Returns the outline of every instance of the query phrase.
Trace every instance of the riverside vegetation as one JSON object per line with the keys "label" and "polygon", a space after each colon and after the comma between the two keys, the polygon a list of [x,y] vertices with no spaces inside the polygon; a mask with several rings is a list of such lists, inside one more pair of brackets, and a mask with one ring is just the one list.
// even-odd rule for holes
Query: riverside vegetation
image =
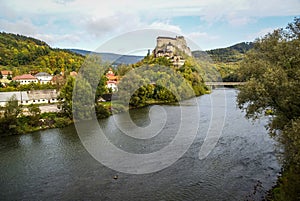
{"label": "riverside vegetation", "polygon": [[300,18],[298,17],[284,29],[278,29],[262,38],[255,41],[253,49],[248,52],[242,63],[240,71],[240,79],[247,81],[245,85],[241,87],[238,97],[238,104],[240,108],[245,110],[248,118],[256,119],[266,115],[270,120],[268,127],[270,135],[276,139],[279,143],[280,147],[283,152],[280,156],[283,165],[281,177],[279,179],[276,186],[271,190],[267,199],[277,201],[291,201],[300,200],[300,106]]}

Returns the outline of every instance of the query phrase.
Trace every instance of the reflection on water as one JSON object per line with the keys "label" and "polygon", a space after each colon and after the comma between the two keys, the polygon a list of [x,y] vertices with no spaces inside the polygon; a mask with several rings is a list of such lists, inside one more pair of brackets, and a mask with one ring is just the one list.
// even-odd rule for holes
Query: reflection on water
{"label": "reflection on water", "polygon": [[[119,173],[100,164],[89,155],[82,145],[73,126],[62,129],[55,129],[19,136],[11,136],[0,138],[0,167],[1,171],[0,184],[0,200],[242,200],[251,193],[254,185],[260,180],[263,186],[261,192],[266,191],[273,185],[280,168],[275,157],[274,143],[268,136],[264,127],[265,121],[253,123],[244,119],[244,114],[236,108],[235,101],[236,91],[229,88],[226,92],[227,101],[226,106],[227,112],[222,135],[213,151],[203,160],[198,160],[198,154],[207,132],[211,116],[211,95],[202,96],[197,99],[200,106],[200,127],[194,142],[188,151],[173,165],[158,172],[142,175],[134,175]],[[178,106],[163,106],[168,116],[167,121],[162,133],[150,139],[135,139],[125,135],[115,125],[116,119],[122,123],[127,120],[120,113],[117,118],[112,117],[99,121],[102,128],[106,130],[109,140],[123,149],[131,152],[148,153],[166,146],[172,139],[177,128],[178,115],[174,115],[178,110]],[[137,126],[146,126],[150,123],[148,112],[151,107],[131,111],[131,117]],[[119,175],[117,180],[113,179],[114,175]],[[219,91],[215,89],[214,94],[218,95]],[[162,116],[158,111],[157,117]],[[219,107],[217,104],[212,107]]]}

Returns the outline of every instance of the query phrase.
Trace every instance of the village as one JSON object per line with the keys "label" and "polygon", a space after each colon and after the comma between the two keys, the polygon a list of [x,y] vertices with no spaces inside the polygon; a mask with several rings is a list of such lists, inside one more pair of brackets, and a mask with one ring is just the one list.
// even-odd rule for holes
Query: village
{"label": "village", "polygon": [[[44,89],[42,90],[15,91],[5,92],[0,92],[0,106],[4,107],[11,96],[15,96],[18,101],[19,105],[25,105],[23,106],[34,104],[39,104],[42,112],[58,112],[59,110],[56,104],[60,101],[64,101],[58,98],[60,92],[56,89]],[[41,72],[34,75],[30,74],[25,74],[13,77],[13,72],[6,70],[1,70],[2,78],[0,81],[4,86],[13,81],[17,82],[21,85],[37,84],[44,85],[51,85],[55,86],[60,79],[65,79],[63,73],[54,76],[49,74],[45,72]],[[110,68],[106,74],[107,81],[105,86],[113,92],[117,92],[117,84],[119,80],[119,76],[115,76],[115,75],[111,68]],[[77,72],[74,71],[67,75],[76,78]],[[103,98],[102,101],[106,101]]]}
{"label": "village", "polygon": [[[61,101],[58,97],[59,97],[59,89],[48,89],[36,90],[30,89],[32,90],[20,91],[16,91],[0,92],[0,106],[4,107],[11,96],[15,96],[18,101],[19,105],[27,106],[33,104],[38,104],[42,112],[59,112],[60,109],[57,104]],[[70,71],[67,76],[63,71],[57,75],[51,75],[46,72],[40,72],[32,71],[27,74],[18,75],[14,75],[13,71],[7,70],[1,70],[0,83],[4,89],[11,82],[15,82],[19,85],[39,84],[42,85],[55,86],[65,82],[68,76],[75,77],[79,74],[75,71]],[[158,36],[156,39],[156,46],[152,53],[155,58],[164,57],[168,59],[176,68],[182,67],[184,65],[185,61],[181,53],[191,56],[191,51],[186,42],[183,36],[176,36],[175,38],[169,37]],[[113,93],[118,92],[118,84],[122,76],[115,75],[112,68],[109,68],[106,73],[106,88]],[[110,98],[102,98],[98,101],[110,101]]]}

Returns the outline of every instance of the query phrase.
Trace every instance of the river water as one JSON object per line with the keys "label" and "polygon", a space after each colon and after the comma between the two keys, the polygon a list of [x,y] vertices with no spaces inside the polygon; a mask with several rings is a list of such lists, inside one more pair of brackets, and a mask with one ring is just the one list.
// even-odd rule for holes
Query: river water
{"label": "river water", "polygon": [[[191,145],[181,158],[171,165],[161,170],[146,174],[131,174],[119,172],[103,165],[91,156],[80,141],[75,126],[71,126],[61,129],[52,129],[25,135],[4,137],[0,139],[0,200],[213,200],[258,200],[275,183],[280,167],[276,158],[275,143],[268,135],[265,129],[266,120],[254,122],[245,119],[244,114],[236,106],[236,99],[237,91],[233,89],[215,89],[212,94],[195,98],[199,105],[200,116],[197,120],[199,124],[199,129]],[[181,108],[177,106],[163,105],[159,107],[165,111],[164,115],[160,110],[151,110],[152,106],[131,111],[130,116],[137,126],[145,127],[150,124],[149,111],[153,117],[167,119],[161,133],[150,139],[138,139],[125,135],[116,127],[115,122],[122,124],[128,120],[122,113],[99,121],[100,127],[108,134],[107,138],[114,144],[128,152],[139,153],[150,153],[161,149],[169,144],[175,136],[180,118],[175,113]],[[206,158],[199,160],[199,152],[211,124],[212,116],[212,111],[218,116],[217,112],[226,109],[226,118],[218,124],[222,125],[221,135],[216,145]],[[88,123],[83,123],[83,128],[88,132],[90,127]],[[190,121],[191,127],[195,125],[195,121]],[[180,107],[191,107],[187,104]],[[158,161],[150,161],[154,165]],[[134,164],[128,169],[135,168]],[[212,110],[212,108],[219,108],[219,110]],[[116,174],[118,178],[114,179]]]}

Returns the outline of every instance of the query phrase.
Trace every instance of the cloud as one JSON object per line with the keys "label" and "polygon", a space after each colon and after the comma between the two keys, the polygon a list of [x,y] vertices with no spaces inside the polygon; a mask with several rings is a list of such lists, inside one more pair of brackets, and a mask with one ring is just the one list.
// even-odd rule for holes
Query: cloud
{"label": "cloud", "polygon": [[27,35],[34,35],[37,31],[37,27],[35,27],[32,23],[30,19],[23,19],[15,21],[9,21],[1,19],[0,18],[1,29],[7,32],[22,34]]}
{"label": "cloud", "polygon": [[103,40],[127,32],[146,28],[167,30],[187,36],[194,40],[209,42],[218,40],[218,36],[212,36],[195,28],[191,29],[189,34],[185,29],[187,26],[179,23],[173,24],[170,19],[183,16],[199,16],[199,20],[204,21],[205,26],[220,24],[219,22],[236,27],[248,25],[255,22],[260,18],[271,16],[288,16],[299,15],[300,0],[287,0],[283,3],[279,0],[259,1],[261,0],[191,0],[184,2],[181,0],[166,1],[156,0],[149,1],[131,0],[125,0],[121,1],[117,0],[102,1],[96,0],[45,0],[41,1],[29,0],[25,1],[21,0],[1,0],[0,17],[1,30],[11,32],[32,36],[37,36],[47,42],[55,45],[57,42],[66,44],[69,46],[78,41],[78,39],[83,40],[90,44],[93,39]]}
{"label": "cloud", "polygon": [[60,43],[65,41],[69,41],[71,43],[75,43],[79,42],[81,38],[79,36],[72,34],[62,34],[64,35],[56,34],[34,34],[33,37],[47,42],[50,45]]}
{"label": "cloud", "polygon": [[199,39],[209,41],[215,40],[219,38],[219,36],[209,34],[206,32],[193,32],[186,34],[187,37],[193,40],[197,40]]}
{"label": "cloud", "polygon": [[101,18],[93,17],[87,18],[81,21],[81,23],[86,29],[88,34],[94,35],[96,37],[101,37],[109,35],[119,34],[123,32],[126,32],[138,29],[143,27],[143,23],[140,20],[139,16],[126,13],[120,13],[105,17],[99,17]]}
{"label": "cloud", "polygon": [[92,16],[96,18],[103,18],[111,16],[116,13],[128,13],[143,16],[151,15],[153,17],[159,18],[169,16],[169,17],[182,16],[200,16],[208,21],[223,20],[230,16],[250,18],[255,17],[278,16],[291,16],[299,14],[300,0],[286,0],[284,3],[280,0],[270,0],[266,1],[256,0],[209,0],[191,0],[183,2],[180,0],[173,0],[171,4],[169,1],[154,0],[150,1],[130,0],[118,1],[120,0],[111,0],[107,1],[91,0],[84,1],[80,0],[47,0],[39,1],[31,0],[33,2],[20,0],[10,0],[4,4],[17,11],[24,11],[39,14],[50,13],[48,14],[67,13],[71,13],[83,16]]}
{"label": "cloud", "polygon": [[168,22],[167,22],[156,21],[152,23],[148,26],[145,27],[147,28],[158,29],[167,30],[171,32],[178,33],[180,33],[178,34],[182,33],[182,31],[180,27],[175,25],[173,25]]}
{"label": "cloud", "polygon": [[215,35],[211,35],[206,32],[191,32],[186,34],[186,37],[192,41],[194,43],[189,44],[189,45],[192,50],[196,50],[203,49],[203,48],[207,49],[206,45],[207,46],[208,46],[212,44],[217,41],[220,37]]}
{"label": "cloud", "polygon": [[55,3],[62,4],[64,5],[70,3],[70,2],[74,2],[76,0],[53,0]]}
{"label": "cloud", "polygon": [[227,19],[229,24],[233,26],[241,26],[246,25],[250,23],[254,23],[255,21],[256,20],[250,17],[246,17],[234,16],[228,16]]}
{"label": "cloud", "polygon": [[260,38],[268,34],[268,33],[272,33],[275,29],[279,29],[278,28],[270,27],[266,28],[265,28],[261,30],[258,32],[248,35],[247,38],[248,40],[252,41],[258,38]]}

